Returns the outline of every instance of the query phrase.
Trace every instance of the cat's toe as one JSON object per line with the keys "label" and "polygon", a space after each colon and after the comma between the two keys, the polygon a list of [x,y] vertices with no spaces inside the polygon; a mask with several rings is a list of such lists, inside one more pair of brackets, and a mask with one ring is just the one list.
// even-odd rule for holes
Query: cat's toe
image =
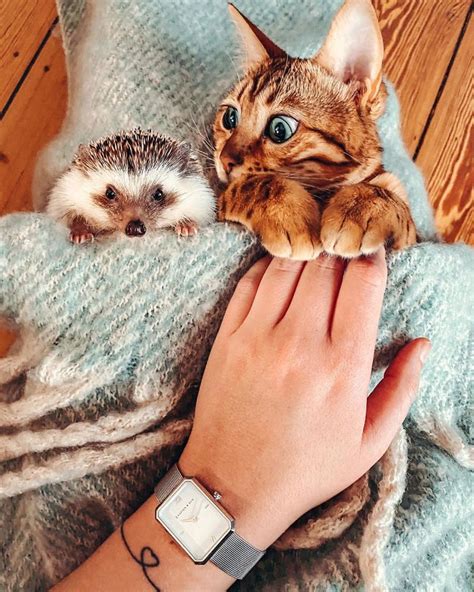
{"label": "cat's toe", "polygon": [[387,238],[381,228],[374,225],[373,227],[369,225],[363,234],[360,249],[360,253],[365,255],[369,255],[375,253],[382,245],[387,244],[389,236]]}
{"label": "cat's toe", "polygon": [[360,226],[349,222],[341,228],[331,225],[323,226],[321,234],[321,239],[324,250],[330,254],[350,258],[360,255],[361,238],[362,239]]}
{"label": "cat's toe", "polygon": [[267,250],[269,254],[275,257],[286,258],[291,258],[292,250],[291,245],[288,240],[284,237],[279,238],[275,237],[270,238],[266,238],[261,237],[261,242],[264,248]]}
{"label": "cat's toe", "polygon": [[319,238],[319,234],[316,229],[307,229],[304,231],[299,228],[290,230],[286,229],[281,229],[277,232],[271,233],[267,232],[265,237],[260,236],[262,244],[270,254],[274,256],[302,261],[308,261],[316,258],[322,250],[322,246]]}
{"label": "cat's toe", "polygon": [[322,252],[322,245],[320,241],[318,233],[311,231],[307,233],[297,235],[291,242],[291,258],[296,260],[307,261],[315,259]]}
{"label": "cat's toe", "polygon": [[355,222],[348,220],[340,228],[328,226],[323,226],[321,237],[323,248],[327,253],[347,258],[354,258],[361,255],[368,255],[373,253],[384,244],[384,239],[377,230],[371,231],[367,231]]}

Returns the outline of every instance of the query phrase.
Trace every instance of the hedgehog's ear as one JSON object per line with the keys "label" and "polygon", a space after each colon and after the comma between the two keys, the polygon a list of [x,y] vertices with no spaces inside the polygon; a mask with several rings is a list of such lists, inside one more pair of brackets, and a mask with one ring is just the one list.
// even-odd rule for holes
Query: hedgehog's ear
{"label": "hedgehog's ear", "polygon": [[79,144],[79,145],[76,151],[76,155],[79,156],[83,155],[87,150],[89,148],[84,144]]}
{"label": "hedgehog's ear", "polygon": [[240,37],[245,59],[246,66],[249,68],[268,59],[282,58],[286,58],[287,54],[273,42],[255,25],[248,19],[230,2],[228,8],[231,16],[237,28]]}
{"label": "hedgehog's ear", "polygon": [[315,61],[345,83],[356,82],[361,84],[361,100],[365,103],[375,100],[379,91],[382,78],[383,42],[377,17],[374,9],[370,0],[346,0],[332,23],[329,33],[321,50],[315,57]]}
{"label": "hedgehog's ear", "polygon": [[84,144],[79,144],[73,156],[73,157],[72,161],[76,163],[80,161],[85,156],[88,147]]}

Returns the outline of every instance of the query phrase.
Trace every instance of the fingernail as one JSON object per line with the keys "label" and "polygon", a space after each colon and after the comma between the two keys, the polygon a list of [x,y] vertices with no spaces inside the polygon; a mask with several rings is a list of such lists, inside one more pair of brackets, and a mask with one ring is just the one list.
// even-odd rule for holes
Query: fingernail
{"label": "fingernail", "polygon": [[426,340],[424,344],[421,348],[419,355],[422,365],[424,365],[428,357],[431,350],[431,342],[427,340]]}

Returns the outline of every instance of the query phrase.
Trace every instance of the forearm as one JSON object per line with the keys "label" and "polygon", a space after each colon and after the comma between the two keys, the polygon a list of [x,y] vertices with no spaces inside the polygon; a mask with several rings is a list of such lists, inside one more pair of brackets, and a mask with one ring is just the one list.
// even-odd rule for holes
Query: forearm
{"label": "forearm", "polygon": [[[151,496],[124,524],[122,528],[115,531],[91,557],[74,572],[54,588],[52,592],[79,592],[92,590],[96,592],[118,592],[123,591],[146,592],[160,590],[168,592],[177,591],[222,591],[231,586],[234,580],[210,561],[203,565],[196,565],[172,538],[155,518],[155,513],[158,503],[155,496]],[[268,495],[258,487],[253,478],[247,479],[251,485],[242,487],[246,480],[244,475],[237,479],[236,465],[228,475],[218,475],[209,469],[205,461],[205,452],[190,453],[188,448],[178,463],[186,475],[196,476],[210,490],[217,489],[223,496],[223,505],[234,517],[236,531],[255,547],[264,549],[271,545],[286,529],[291,522],[290,518],[282,512],[275,513]]]}
{"label": "forearm", "polygon": [[[169,592],[176,590],[180,592],[205,590],[210,592],[225,590],[232,584],[234,580],[210,562],[203,565],[196,565],[172,539],[155,518],[156,498],[152,497],[123,524],[124,542],[120,528],[114,532],[94,554],[74,572],[54,588],[52,592],[79,592],[92,590],[96,592],[121,591],[147,592],[159,590]],[[146,565],[142,566],[133,559],[127,548],[127,544],[134,557]]]}

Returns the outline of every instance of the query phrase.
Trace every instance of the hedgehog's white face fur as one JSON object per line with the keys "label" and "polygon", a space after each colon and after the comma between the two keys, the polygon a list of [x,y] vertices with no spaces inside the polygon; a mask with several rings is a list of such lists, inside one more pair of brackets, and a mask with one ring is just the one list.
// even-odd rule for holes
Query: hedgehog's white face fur
{"label": "hedgehog's white face fur", "polygon": [[215,199],[196,157],[188,145],[152,132],[139,130],[123,132],[105,137],[87,146],[81,146],[71,165],[58,180],[51,191],[45,211],[56,219],[69,224],[76,218],[83,218],[97,233],[119,231],[129,234],[130,222],[142,225],[143,232],[176,225],[181,222],[191,221],[199,225],[208,224],[214,217]]}

